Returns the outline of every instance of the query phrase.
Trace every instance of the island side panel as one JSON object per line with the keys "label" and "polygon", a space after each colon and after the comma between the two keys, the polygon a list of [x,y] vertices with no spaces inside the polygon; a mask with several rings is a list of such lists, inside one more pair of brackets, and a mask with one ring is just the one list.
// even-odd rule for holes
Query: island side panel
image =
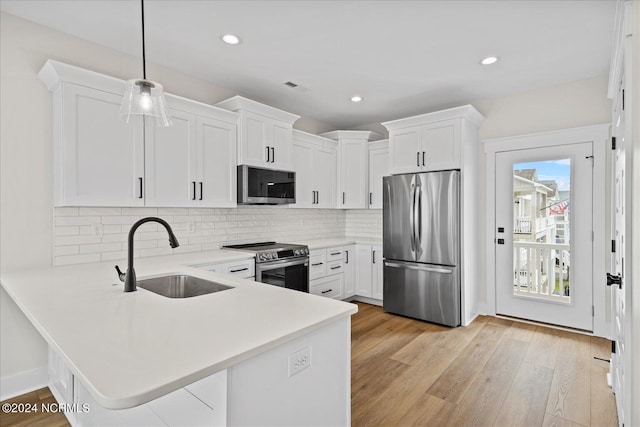
{"label": "island side panel", "polygon": [[[228,369],[227,421],[229,426],[253,425],[268,426],[294,425],[299,426],[321,425],[326,426],[350,426],[351,407],[350,392],[351,343],[350,338],[350,317],[346,316],[324,327],[232,367]],[[303,354],[307,347],[310,351],[310,366],[290,376],[289,356]]]}

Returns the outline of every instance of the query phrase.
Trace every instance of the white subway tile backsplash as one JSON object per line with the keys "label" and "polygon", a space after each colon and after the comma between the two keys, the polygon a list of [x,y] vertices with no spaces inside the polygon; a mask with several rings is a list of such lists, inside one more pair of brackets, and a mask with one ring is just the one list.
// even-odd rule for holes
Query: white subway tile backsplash
{"label": "white subway tile backsplash", "polygon": [[[167,221],[172,227],[181,244],[180,248],[172,249],[168,246],[167,235],[163,227],[153,223],[143,224],[135,234],[135,257],[205,251],[219,248],[225,244],[253,242],[262,240],[291,241],[345,236],[345,230],[366,237],[375,237],[376,233],[381,233],[381,212],[372,214],[367,211],[353,211],[362,213],[354,214],[350,211],[334,210],[291,209],[272,207],[258,207],[244,206],[236,208],[91,208],[54,208],[54,264],[59,265],[89,262],[118,260],[126,258],[127,237],[131,225],[140,218],[148,216],[157,216]],[[102,233],[94,237],[94,225],[102,227]]]}

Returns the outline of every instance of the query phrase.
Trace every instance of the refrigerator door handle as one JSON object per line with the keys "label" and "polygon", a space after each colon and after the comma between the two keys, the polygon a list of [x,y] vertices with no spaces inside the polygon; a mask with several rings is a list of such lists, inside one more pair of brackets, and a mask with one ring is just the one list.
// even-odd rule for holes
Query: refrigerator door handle
{"label": "refrigerator door handle", "polygon": [[417,192],[417,213],[418,223],[416,227],[417,228],[416,251],[417,252],[421,251],[422,247],[422,192],[420,188]]}
{"label": "refrigerator door handle", "polygon": [[416,251],[415,230],[415,203],[416,191],[416,187],[414,183],[412,183],[411,195],[412,203],[410,212],[410,216],[411,238],[411,251],[414,252]]}
{"label": "refrigerator door handle", "polygon": [[452,274],[454,270],[438,267],[426,267],[418,265],[393,262],[385,261],[384,265],[391,267],[403,268],[413,270],[423,271],[430,272],[448,274]]}

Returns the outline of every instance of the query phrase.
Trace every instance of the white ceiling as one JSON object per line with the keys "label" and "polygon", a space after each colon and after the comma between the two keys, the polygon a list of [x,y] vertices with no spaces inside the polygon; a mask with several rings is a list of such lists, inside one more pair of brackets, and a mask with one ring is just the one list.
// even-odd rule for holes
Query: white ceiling
{"label": "white ceiling", "polygon": [[[233,1],[145,0],[145,11],[148,60],[234,90],[243,95],[294,113],[316,118],[343,129],[422,113],[608,73],[616,1],[517,1]],[[66,0],[1,0],[1,7],[4,11],[129,54],[140,56],[140,2],[133,0]],[[231,32],[241,37],[241,45],[230,46],[220,42],[220,35]],[[480,66],[479,60],[488,55],[499,55],[502,61],[492,66]],[[288,81],[295,82],[307,90],[291,89],[282,84]],[[360,94],[365,100],[355,105],[348,100],[354,94]]]}

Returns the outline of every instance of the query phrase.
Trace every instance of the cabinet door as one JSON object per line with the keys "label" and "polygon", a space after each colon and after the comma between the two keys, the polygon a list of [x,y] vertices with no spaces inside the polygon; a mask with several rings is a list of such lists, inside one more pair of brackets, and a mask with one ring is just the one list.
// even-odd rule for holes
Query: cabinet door
{"label": "cabinet door", "polygon": [[367,145],[366,141],[358,140],[354,141],[346,139],[340,141],[341,158],[340,161],[341,168],[340,179],[340,190],[338,196],[338,208],[366,209],[367,204],[368,162]]}
{"label": "cabinet door", "polygon": [[438,122],[422,126],[422,149],[425,154],[424,170],[437,170],[456,169],[460,168],[460,120],[456,119]]}
{"label": "cabinet door", "polygon": [[144,168],[144,147],[142,121],[133,119],[129,124],[120,120],[119,113],[122,95],[110,93],[69,83],[62,83],[62,107],[61,116],[53,119],[62,123],[62,133],[55,136],[61,140],[56,140],[56,174],[55,205],[60,206],[140,206],[144,204],[144,195],[141,188]]}
{"label": "cabinet door", "polygon": [[335,275],[333,276],[326,277],[311,281],[310,286],[309,293],[316,295],[327,297],[327,298],[342,299],[344,294],[343,292],[344,280],[343,275]]}
{"label": "cabinet door", "polygon": [[315,207],[315,196],[314,191],[316,191],[314,184],[315,180],[314,173],[314,156],[315,148],[313,144],[301,141],[295,141],[293,145],[293,164],[296,175],[296,203],[289,206],[303,208]]}
{"label": "cabinet door", "polygon": [[418,126],[392,131],[390,133],[389,153],[390,161],[389,172],[392,174],[399,174],[422,171],[422,155],[421,128]]}
{"label": "cabinet door", "polygon": [[[147,121],[145,129],[145,150],[146,206],[175,207],[187,207],[196,205],[197,188],[195,186],[197,171],[196,122],[196,116],[190,113],[173,109],[168,110],[172,126],[160,128],[154,126],[153,121]],[[172,99],[167,96],[169,104]]]}
{"label": "cabinet door", "polygon": [[236,125],[206,117],[198,117],[196,121],[197,128],[198,176],[198,201],[200,207],[233,207],[237,206],[236,177]]}
{"label": "cabinet door", "polygon": [[389,165],[389,148],[385,148],[373,149],[369,150],[369,192],[368,207],[371,209],[382,209],[382,186],[383,176],[388,175]]}
{"label": "cabinet door", "polygon": [[320,208],[336,208],[336,192],[337,170],[337,149],[330,147],[316,148],[314,159],[314,175],[316,195],[316,202],[315,207]]}
{"label": "cabinet door", "polygon": [[372,281],[372,297],[376,299],[383,300],[383,268],[382,249],[382,245],[372,245]]}
{"label": "cabinet door", "polygon": [[356,266],[355,245],[345,246],[343,251],[344,255],[344,293],[343,297],[348,298],[355,295],[356,285]]}
{"label": "cabinet door", "polygon": [[321,278],[326,276],[326,249],[321,249],[319,250],[314,250],[310,251],[309,260],[309,279],[311,280]]}
{"label": "cabinet door", "polygon": [[372,249],[371,245],[356,245],[356,295],[367,297],[372,297],[373,293],[372,280]]}
{"label": "cabinet door", "polygon": [[279,170],[291,170],[292,168],[291,162],[292,142],[292,126],[283,124],[276,121],[271,121],[267,128],[268,134],[266,144],[270,149],[269,163],[268,167]]}
{"label": "cabinet door", "polygon": [[260,167],[268,167],[265,142],[267,133],[268,119],[265,117],[245,111],[242,111],[240,120],[241,124],[240,139],[238,150],[238,164],[245,164]]}

